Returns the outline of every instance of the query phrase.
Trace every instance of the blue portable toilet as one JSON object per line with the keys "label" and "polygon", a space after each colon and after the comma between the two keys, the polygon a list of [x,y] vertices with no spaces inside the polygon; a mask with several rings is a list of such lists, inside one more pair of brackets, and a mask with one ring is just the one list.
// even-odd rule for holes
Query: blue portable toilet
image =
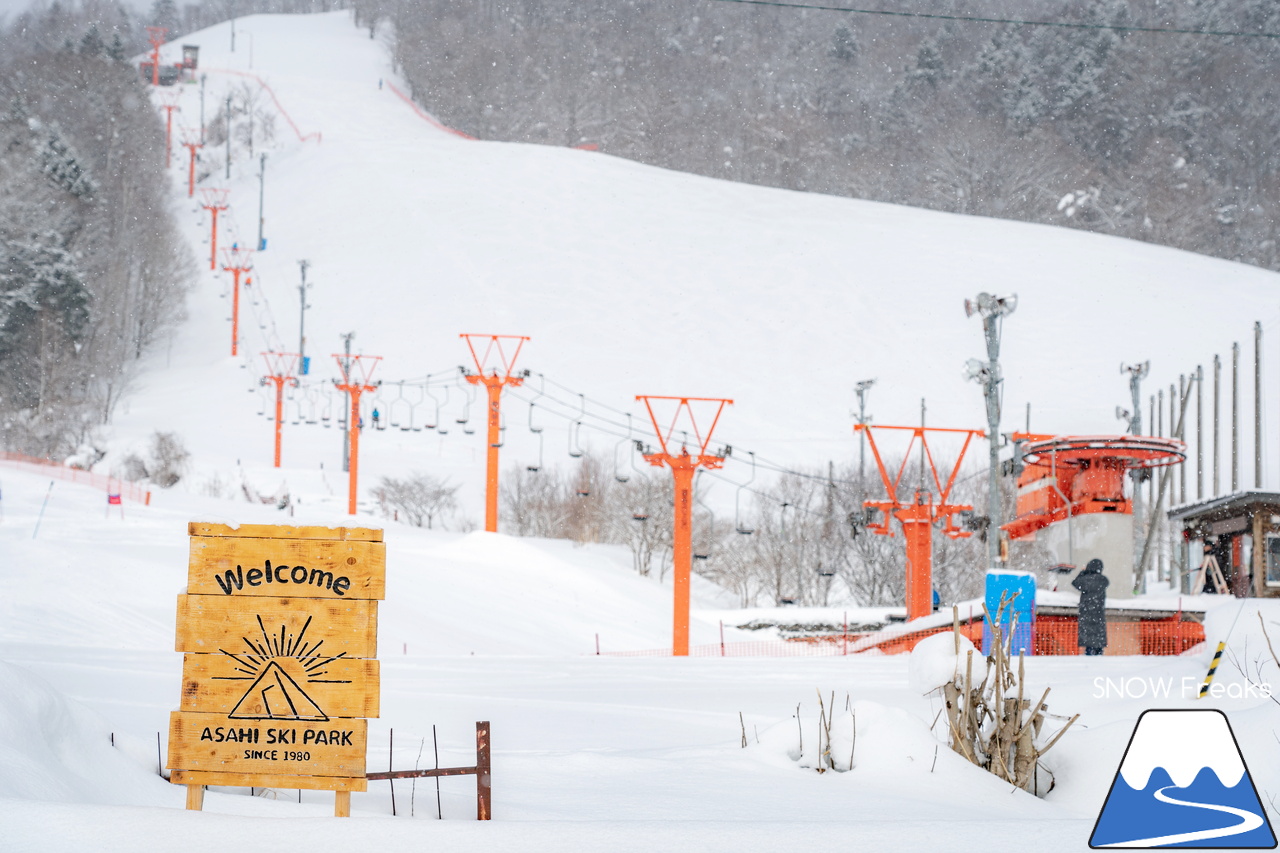
{"label": "blue portable toilet", "polygon": [[[1015,656],[1020,653],[1027,655],[1033,654],[1034,607],[1035,603],[1036,585],[1034,573],[992,570],[986,575],[985,600],[987,611],[993,620],[998,619],[1002,600],[1011,600],[1004,611],[1001,627],[1002,637],[1008,637],[1010,624],[1015,622],[1010,653]],[[984,619],[982,651],[984,655],[990,654],[993,636],[990,624]]]}

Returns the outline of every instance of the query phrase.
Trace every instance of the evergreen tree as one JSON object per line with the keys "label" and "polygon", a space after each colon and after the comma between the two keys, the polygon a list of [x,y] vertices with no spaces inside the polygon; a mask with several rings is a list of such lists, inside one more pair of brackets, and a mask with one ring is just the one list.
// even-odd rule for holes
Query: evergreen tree
{"label": "evergreen tree", "polygon": [[180,18],[176,3],[172,0],[155,0],[151,8],[149,16],[150,26],[162,27],[166,28],[168,37],[172,38],[179,33]]}
{"label": "evergreen tree", "polygon": [[48,126],[39,154],[42,171],[54,184],[76,198],[89,201],[97,190],[97,184],[90,176],[81,159],[56,124]]}
{"label": "evergreen tree", "polygon": [[829,54],[839,62],[853,64],[857,61],[859,54],[859,47],[854,33],[848,27],[840,26],[835,31],[832,38],[832,46]]}
{"label": "evergreen tree", "polygon": [[99,33],[96,22],[89,27],[81,40],[79,50],[80,54],[85,56],[94,57],[102,56],[105,52],[106,48],[105,44]]}

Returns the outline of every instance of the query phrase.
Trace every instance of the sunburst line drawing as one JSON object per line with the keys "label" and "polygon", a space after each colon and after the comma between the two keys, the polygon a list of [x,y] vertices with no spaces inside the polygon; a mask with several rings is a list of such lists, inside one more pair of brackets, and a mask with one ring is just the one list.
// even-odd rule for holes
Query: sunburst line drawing
{"label": "sunburst line drawing", "polygon": [[[289,626],[281,623],[278,635],[273,631],[269,632],[259,614],[257,618],[262,640],[241,637],[249,651],[232,652],[222,648],[218,650],[233,662],[231,669],[243,675],[213,676],[213,680],[253,681],[228,715],[229,719],[284,719],[318,721],[328,721],[329,717],[305,691],[299,682],[329,684],[352,683],[345,679],[326,679],[318,677],[328,674],[328,665],[346,656],[346,651],[329,657],[318,654],[325,641],[321,639],[310,646],[303,643],[313,617],[308,617],[295,636],[289,632]],[[299,678],[295,678],[281,665],[281,661],[292,661]]]}

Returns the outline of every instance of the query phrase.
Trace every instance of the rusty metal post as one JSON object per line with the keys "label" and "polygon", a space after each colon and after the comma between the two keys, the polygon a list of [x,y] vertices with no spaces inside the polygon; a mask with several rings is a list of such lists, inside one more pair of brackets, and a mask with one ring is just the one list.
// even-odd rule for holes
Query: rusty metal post
{"label": "rusty metal post", "polygon": [[491,768],[490,745],[490,721],[481,721],[476,723],[476,746],[477,762],[476,767],[477,789],[477,820],[491,820]]}

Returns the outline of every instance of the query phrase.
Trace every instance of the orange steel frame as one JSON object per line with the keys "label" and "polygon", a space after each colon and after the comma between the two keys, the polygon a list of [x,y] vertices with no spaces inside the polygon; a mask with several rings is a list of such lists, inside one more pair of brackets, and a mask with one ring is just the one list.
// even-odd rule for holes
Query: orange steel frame
{"label": "orange steel frame", "polygon": [[227,190],[201,189],[206,198],[201,207],[211,212],[211,259],[210,270],[216,270],[217,247],[217,225],[219,212],[228,209],[229,205],[225,201]]}
{"label": "orange steel frame", "polygon": [[[239,308],[240,296],[240,276],[252,268],[249,258],[252,250],[233,248],[224,250],[224,261],[223,270],[233,272],[233,305],[231,355],[235,357],[238,353]],[[247,285],[251,281],[246,277],[245,281]]]}
{"label": "orange steel frame", "polygon": [[[372,375],[382,357],[378,356],[335,354],[343,379],[336,387],[349,395],[350,407],[348,422],[349,466],[349,491],[348,514],[353,515],[357,513],[358,460],[360,425],[360,398],[363,393],[376,390],[379,385],[369,382]],[[359,370],[361,378],[355,379],[352,367],[361,368],[364,359],[370,366],[364,370]]]}
{"label": "orange steel frame", "polygon": [[165,42],[165,37],[167,33],[167,28],[152,26],[146,27],[149,40],[153,48],[151,56],[152,64],[152,86],[159,86],[160,48]]}
{"label": "orange steel frame", "polygon": [[1164,437],[1123,435],[1061,436],[1015,432],[1011,439],[1024,442],[1024,468],[1017,482],[1016,517],[1001,527],[1014,540],[1023,539],[1054,523],[1093,513],[1133,514],[1132,501],[1125,496],[1124,483],[1126,475],[1133,468],[1156,468],[1176,464],[1185,458],[1185,446],[1180,440]]}
{"label": "orange steel frame", "polygon": [[181,110],[175,99],[170,102],[166,102],[160,105],[166,112],[166,144],[165,148],[166,156],[166,170],[170,168],[171,162],[172,130],[172,114],[174,110]]}
{"label": "orange steel frame", "polygon": [[[955,526],[953,515],[958,512],[971,510],[972,506],[947,503],[962,461],[972,439],[986,434],[979,430],[910,427],[876,426],[877,430],[911,431],[912,436],[896,476],[891,478],[885,466],[869,424],[856,424],[855,433],[863,430],[886,489],[887,501],[866,500],[863,505],[880,510],[882,518],[880,523],[867,526],[876,534],[893,536],[889,517],[896,517],[902,526],[906,547],[906,597],[907,619],[912,620],[932,613],[932,529],[935,521],[944,520],[944,533],[951,538],[966,538],[972,534]],[[898,492],[917,439],[921,443],[937,497],[936,503],[932,491],[916,490],[908,502],[898,498]],[[925,433],[945,433],[965,435],[964,442],[945,485],[941,482]]]}
{"label": "orange steel frame", "polygon": [[[460,337],[465,339],[476,367],[476,374],[466,374],[466,381],[474,385],[482,385],[486,388],[488,400],[485,528],[486,532],[497,532],[498,516],[500,427],[500,400],[502,391],[507,385],[518,386],[523,383],[523,376],[513,375],[516,361],[525,342],[529,340],[528,336],[463,333]],[[502,364],[501,372],[495,365],[487,375],[484,366],[495,350]],[[508,359],[503,345],[503,341],[515,341],[515,349]],[[487,340],[487,344],[482,355],[477,352],[473,339]]]}
{"label": "orange steel frame", "polygon": [[[637,396],[635,400],[644,402],[661,448],[660,452],[643,454],[646,461],[654,467],[669,467],[673,472],[674,484],[673,584],[674,592],[673,623],[673,656],[689,656],[690,590],[692,567],[692,532],[693,480],[698,468],[717,469],[722,467],[725,457],[707,454],[707,448],[725,406],[734,404],[731,399],[683,397]],[[678,454],[671,453],[671,440],[682,411],[686,412],[692,424],[697,451],[696,455],[691,454],[683,443]],[[718,403],[711,425],[704,436],[699,431],[690,402]],[[665,432],[659,425],[650,402],[656,400],[677,402],[676,410]]]}
{"label": "orange steel frame", "polygon": [[193,137],[183,141],[182,145],[189,150],[189,188],[188,197],[190,198],[194,196],[196,153],[196,149],[203,147],[204,143],[197,137]]}
{"label": "orange steel frame", "polygon": [[290,384],[294,387],[298,387],[298,381],[294,375],[299,356],[295,353],[262,352],[262,355],[267,364],[267,374],[262,381],[274,383],[276,390],[275,425],[274,434],[274,467],[281,467],[283,405],[283,390],[286,384]]}

